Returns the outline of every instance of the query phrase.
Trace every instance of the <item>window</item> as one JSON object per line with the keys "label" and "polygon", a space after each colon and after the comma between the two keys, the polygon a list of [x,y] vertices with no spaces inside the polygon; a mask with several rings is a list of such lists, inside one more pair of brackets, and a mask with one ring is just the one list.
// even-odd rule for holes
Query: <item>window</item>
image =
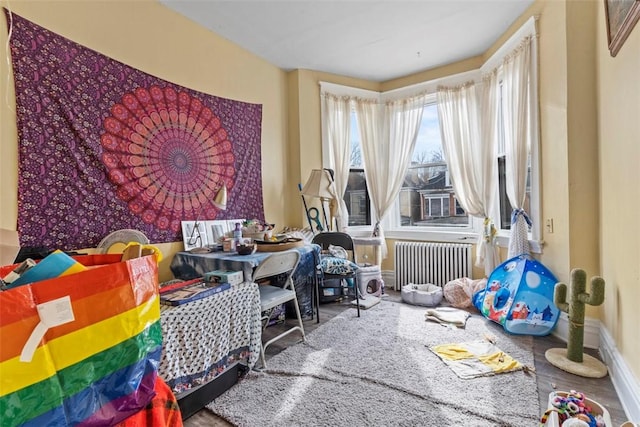
{"label": "window", "polygon": [[510,217],[512,209],[508,199],[506,187],[505,157],[502,153],[497,156],[498,165],[499,195],[500,216],[499,229],[505,230],[509,230],[511,222]]}
{"label": "window", "polygon": [[[496,227],[502,230],[510,230],[511,226],[511,217],[512,207],[508,199],[506,187],[505,156],[503,152],[497,156],[498,168],[499,190],[499,202],[500,210],[499,208],[500,216],[499,226]],[[525,211],[530,212],[531,188],[531,163],[529,159],[526,191],[526,195],[524,207]]]}
{"label": "window", "polygon": [[[511,229],[511,219],[512,207],[507,195],[506,172],[504,118],[502,96],[503,84],[499,83],[498,110],[498,134],[497,132],[498,142],[497,164],[498,170],[498,191],[499,213],[499,220],[495,220],[496,228],[506,231]],[[526,192],[524,206],[525,211],[531,215],[531,184],[532,170],[531,166],[532,160],[532,153],[529,152],[526,188]]]}
{"label": "window", "polygon": [[[423,109],[422,120],[411,163],[407,170],[398,201],[399,227],[470,228],[469,218],[457,201],[449,177],[443,153],[435,95]],[[356,114],[352,111],[351,120],[351,165],[349,178],[344,197],[349,213],[349,226],[371,225],[371,207],[365,179]]]}
{"label": "window", "polygon": [[407,170],[400,195],[398,206],[401,222],[394,225],[402,227],[433,227],[441,229],[450,228],[468,228],[470,224],[468,216],[457,202],[449,176],[443,152],[437,108],[434,95],[423,108],[422,120],[412,158],[411,164]]}
{"label": "window", "polygon": [[[482,219],[469,217],[460,205],[452,188],[442,146],[436,99],[438,85],[453,86],[481,79],[484,73],[503,70],[504,59],[526,39],[532,42],[531,52],[537,52],[535,19],[531,18],[478,69],[387,92],[374,94],[370,93],[362,94],[363,89],[351,88],[323,82],[324,87],[348,97],[378,98],[382,102],[388,99],[408,98],[421,91],[431,94],[424,107],[421,125],[411,162],[408,168],[394,209],[384,218],[383,225],[386,237],[393,239],[406,238],[417,240],[458,241],[462,239],[475,239],[482,231]],[[539,142],[537,108],[537,58],[534,54],[531,59],[527,104],[529,124],[527,137],[531,140],[527,172],[525,202],[524,207],[533,222],[530,237],[531,249],[535,252],[540,252],[540,210],[538,146]],[[356,114],[352,112],[350,133],[352,153],[349,180],[344,198],[350,213],[349,226],[369,226],[377,220],[373,218],[360,147],[360,140]],[[512,208],[507,196],[507,184],[504,130],[505,126],[502,105],[502,85],[498,85],[500,92],[495,95],[499,101],[496,163],[498,180],[495,190],[495,205],[488,209],[499,232],[498,243],[502,246],[507,246],[511,220]],[[323,155],[329,151],[323,146]]]}
{"label": "window", "polygon": [[348,182],[344,197],[349,213],[349,226],[356,226],[371,225],[371,205],[369,196],[366,185],[366,179],[364,173],[364,169],[360,168],[351,168]]}
{"label": "window", "polygon": [[[386,235],[390,237],[398,233],[410,232],[411,237],[416,238],[419,233],[457,232],[470,233],[480,231],[473,228],[473,220],[466,213],[457,200],[450,180],[443,152],[435,94],[425,106],[414,152],[398,197],[396,213],[385,222]],[[349,213],[349,227],[366,226],[372,225],[371,204],[366,183],[356,113],[351,111],[351,165],[348,183],[344,197]],[[512,208],[507,196],[506,187],[504,127],[502,121],[502,108],[498,108],[498,152],[496,160],[498,168],[498,205],[494,211],[498,212],[499,217],[494,219],[496,226],[506,238],[510,229]],[[530,154],[525,208],[531,215],[532,169],[532,157]],[[434,238],[444,240],[440,234]],[[433,239],[433,235],[424,237]]]}
{"label": "window", "polygon": [[346,190],[343,198],[346,204],[349,215],[349,226],[362,226],[371,225],[371,204],[367,188],[361,150],[357,119],[355,111],[351,111],[351,116],[350,143],[351,141],[350,164],[350,170]]}

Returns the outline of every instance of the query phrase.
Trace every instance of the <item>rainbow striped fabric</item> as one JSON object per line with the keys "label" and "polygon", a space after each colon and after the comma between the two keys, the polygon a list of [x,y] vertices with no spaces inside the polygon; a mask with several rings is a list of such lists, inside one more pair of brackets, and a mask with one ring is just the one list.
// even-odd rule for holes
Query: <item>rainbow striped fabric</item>
{"label": "rainbow striped fabric", "polygon": [[[74,274],[15,287],[0,293],[0,412],[3,426],[59,426],[70,425],[91,426],[116,424],[141,409],[151,400],[162,348],[159,305],[157,264],[153,255],[122,262],[118,254],[74,257],[85,269]],[[71,319],[59,325],[46,318],[42,303],[70,300]],[[46,328],[44,336],[29,354],[29,361],[25,361],[25,347],[35,330],[41,329]]]}

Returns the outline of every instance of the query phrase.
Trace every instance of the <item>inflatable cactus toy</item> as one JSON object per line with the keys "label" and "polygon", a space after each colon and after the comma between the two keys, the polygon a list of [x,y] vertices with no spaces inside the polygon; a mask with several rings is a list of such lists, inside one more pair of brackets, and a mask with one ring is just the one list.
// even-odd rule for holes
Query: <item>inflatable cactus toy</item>
{"label": "inflatable cactus toy", "polygon": [[585,305],[599,306],[604,300],[604,280],[598,276],[591,278],[589,293],[586,285],[587,280],[585,270],[575,269],[571,272],[571,280],[569,290],[569,297],[567,301],[567,285],[563,283],[557,283],[554,290],[554,302],[558,308],[568,314],[569,326],[569,333],[567,349],[551,348],[545,354],[546,359],[555,366],[566,371],[577,375],[594,378],[604,377],[607,373],[607,367],[597,359],[583,352]]}

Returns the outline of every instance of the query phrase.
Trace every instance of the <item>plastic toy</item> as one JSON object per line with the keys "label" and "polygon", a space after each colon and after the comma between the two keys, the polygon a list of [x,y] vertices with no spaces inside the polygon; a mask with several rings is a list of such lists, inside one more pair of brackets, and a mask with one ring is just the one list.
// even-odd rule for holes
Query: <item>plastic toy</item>
{"label": "plastic toy", "polygon": [[569,322],[569,336],[566,349],[554,348],[546,350],[545,357],[551,364],[568,372],[587,377],[596,378],[604,377],[608,372],[605,365],[597,359],[584,353],[583,343],[584,339],[585,304],[596,306],[601,304],[604,300],[604,293],[605,281],[600,277],[592,277],[589,292],[586,292],[586,274],[584,270],[574,269],[571,273],[571,278],[569,298],[567,301],[567,284],[559,283],[555,286],[554,301],[560,309],[568,314]]}
{"label": "plastic toy", "polygon": [[484,290],[474,294],[473,301],[476,308],[486,317],[493,321],[502,325],[506,331],[514,334],[535,335],[540,336],[549,334],[555,326],[559,317],[559,310],[553,302],[554,287],[557,281],[555,277],[544,265],[526,255],[520,255],[506,261],[497,267],[491,274]]}
{"label": "plastic toy", "polygon": [[540,422],[541,427],[547,425],[550,416],[553,412],[557,414],[558,422],[563,426],[572,424],[567,421],[572,420],[576,422],[574,425],[587,425],[590,427],[605,427],[606,425],[602,414],[596,412],[593,402],[586,398],[584,394],[572,389],[569,393],[559,393],[550,399],[550,408],[542,416]]}

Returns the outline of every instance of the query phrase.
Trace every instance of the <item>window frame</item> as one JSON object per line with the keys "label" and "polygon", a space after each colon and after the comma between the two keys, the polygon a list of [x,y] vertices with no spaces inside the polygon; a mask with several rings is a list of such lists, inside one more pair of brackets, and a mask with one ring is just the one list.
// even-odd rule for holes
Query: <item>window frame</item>
{"label": "window frame", "polygon": [[[391,210],[382,222],[386,237],[392,239],[407,239],[423,241],[456,242],[476,241],[482,230],[482,221],[478,221],[473,217],[469,216],[469,225],[459,226],[443,226],[439,227],[429,226],[402,226],[399,211],[399,202],[397,198]],[[426,105],[432,105],[436,103],[436,90],[439,85],[456,85],[480,77],[479,69],[468,72],[449,76],[410,87],[382,94],[382,99],[395,99],[422,90],[428,93]]]}
{"label": "window frame", "polygon": [[[524,37],[528,35],[536,36],[536,20],[532,17],[519,29],[478,69],[448,76],[397,89],[379,93],[325,82],[321,82],[321,88],[336,94],[355,96],[377,97],[380,102],[394,99],[405,98],[420,92],[430,93],[428,100],[434,99],[438,85],[454,86],[473,80],[478,80],[484,73],[497,68],[505,56],[515,49]],[[475,243],[482,234],[483,226],[483,218],[470,217],[470,227],[463,229],[451,227],[428,227],[424,226],[402,227],[397,198],[390,212],[382,222],[386,239],[408,239],[422,241],[461,242],[470,242]],[[535,123],[532,129],[531,160],[531,173],[530,216],[533,223],[529,236],[529,242],[532,253],[542,253],[541,197],[540,156],[538,84],[537,69],[537,54],[533,60],[531,78],[534,84],[534,89],[530,101]],[[498,229],[497,244],[501,247],[508,247],[510,230],[500,229],[499,218],[493,218]],[[372,225],[349,227],[348,232],[354,235],[371,235]],[[327,168],[329,150],[323,125],[322,142],[323,161]],[[499,198],[496,198],[496,206],[489,211],[499,213]],[[375,211],[371,208],[371,222],[376,223]],[[498,193],[498,184],[494,190]]]}

